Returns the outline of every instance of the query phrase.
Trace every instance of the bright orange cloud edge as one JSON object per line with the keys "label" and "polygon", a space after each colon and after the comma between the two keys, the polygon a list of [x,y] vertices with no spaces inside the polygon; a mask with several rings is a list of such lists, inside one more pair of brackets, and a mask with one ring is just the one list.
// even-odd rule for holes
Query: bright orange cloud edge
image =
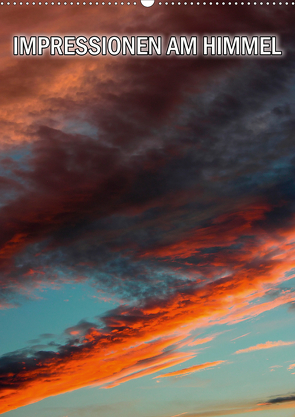
{"label": "bright orange cloud edge", "polygon": [[[34,358],[24,361],[23,368],[16,374],[10,372],[1,375],[2,389],[0,400],[0,412],[2,413],[48,397],[91,385],[116,384],[116,380],[127,381],[129,375],[135,372],[143,372],[138,376],[148,374],[149,360],[154,366],[161,366],[157,358],[164,358],[167,348],[175,349],[174,345],[187,337],[192,329],[220,323],[235,323],[294,300],[294,296],[288,290],[275,300],[258,304],[252,304],[256,299],[260,299],[267,290],[286,279],[284,273],[295,267],[294,250],[289,243],[294,240],[295,231],[289,229],[288,233],[282,232],[279,241],[264,235],[256,241],[254,247],[249,245],[232,276],[225,277],[183,293],[179,292],[170,298],[160,303],[152,301],[140,307],[121,307],[116,314],[106,318],[106,329],[92,329],[78,345],[68,347],[64,345],[58,353],[51,352],[46,359]],[[244,212],[249,233],[253,233],[251,226],[253,218],[262,216],[261,209],[250,213]],[[262,259],[267,258],[267,263],[258,267],[257,271],[247,268],[254,256],[256,260],[259,253]],[[208,230],[213,246],[218,230]],[[272,257],[275,244],[279,253]],[[239,227],[235,232],[239,235]]]}
{"label": "bright orange cloud edge", "polygon": [[170,377],[179,376],[185,376],[195,372],[197,372],[207,368],[211,368],[219,365],[225,362],[227,362],[223,360],[218,360],[220,361],[208,362],[202,364],[196,365],[186,368],[180,370],[159,375],[159,376],[152,378],[154,379]]}

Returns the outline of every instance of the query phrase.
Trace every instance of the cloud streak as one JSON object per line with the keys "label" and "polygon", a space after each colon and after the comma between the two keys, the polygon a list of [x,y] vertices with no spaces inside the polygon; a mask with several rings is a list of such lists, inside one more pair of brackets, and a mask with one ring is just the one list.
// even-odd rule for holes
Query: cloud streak
{"label": "cloud streak", "polygon": [[275,342],[269,341],[264,343],[258,344],[254,346],[248,347],[250,348],[241,349],[235,352],[235,354],[246,353],[254,351],[268,349],[277,347],[288,346],[295,344],[295,341],[283,342],[285,341],[277,341]]}
{"label": "cloud streak", "polygon": [[219,365],[227,361],[219,360],[221,361],[207,362],[202,364],[196,365],[186,368],[177,371],[166,373],[167,374],[162,374],[156,377],[154,377],[154,379],[158,378],[162,378],[178,376],[186,376],[192,373],[200,371],[204,369],[211,368]]}

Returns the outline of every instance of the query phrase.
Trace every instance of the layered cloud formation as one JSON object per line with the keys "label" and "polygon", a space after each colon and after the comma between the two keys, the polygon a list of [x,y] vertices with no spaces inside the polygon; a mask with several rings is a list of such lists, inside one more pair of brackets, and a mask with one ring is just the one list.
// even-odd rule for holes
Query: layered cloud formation
{"label": "layered cloud formation", "polygon": [[[237,8],[204,10],[196,16],[184,8],[157,11],[147,20],[142,9],[106,11],[98,17],[89,10],[74,7],[71,12],[39,9],[5,11],[3,17],[1,88],[3,116],[0,121],[2,131],[0,224],[0,304],[3,309],[26,302],[24,295],[34,289],[70,282],[78,282],[120,299],[122,304],[92,322],[83,320],[64,330],[66,340],[45,350],[21,349],[0,357],[0,412],[3,413],[47,397],[91,385],[112,388],[132,379],[156,373],[194,358],[200,353],[195,347],[212,341],[215,335],[193,340],[192,331],[219,324],[237,324],[283,305],[294,305],[295,295],[290,287],[280,285],[293,277],[295,224],[294,151],[294,45],[293,12],[288,9],[243,9]],[[115,20],[117,33],[155,33],[162,27],[166,33],[211,33],[213,20],[215,33],[260,32],[279,33],[287,55],[280,59],[108,58],[12,58],[8,53],[11,33],[26,29],[31,21],[34,32],[53,33],[77,33],[84,30],[106,34],[114,31]],[[185,375],[207,368],[220,366],[227,359],[220,358],[159,375],[155,378]],[[239,353],[293,344],[292,340],[263,343],[235,351]],[[53,23],[44,23],[49,12]],[[188,415],[226,415],[197,413]]]}

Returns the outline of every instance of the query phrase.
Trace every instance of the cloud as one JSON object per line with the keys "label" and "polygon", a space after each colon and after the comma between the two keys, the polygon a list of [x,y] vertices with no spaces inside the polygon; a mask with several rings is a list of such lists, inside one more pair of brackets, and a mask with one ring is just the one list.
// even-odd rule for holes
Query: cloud
{"label": "cloud", "polygon": [[[38,288],[78,281],[121,299],[122,305],[106,313],[96,322],[81,321],[65,329],[66,341],[63,345],[41,346],[9,353],[0,359],[1,413],[51,396],[92,385],[111,387],[185,361],[197,354],[176,351],[190,339],[192,329],[219,324],[240,322],[294,301],[294,294],[286,290],[270,301],[263,298],[289,277],[285,274],[294,267],[295,203],[293,146],[294,114],[292,91],[294,58],[293,43],[294,36],[293,13],[269,10],[267,23],[262,9],[240,14],[234,7],[230,12],[212,8],[210,20],[194,16],[184,7],[166,12],[156,11],[150,23],[140,9],[112,11],[98,17],[88,8],[72,8],[72,14],[43,9],[4,11],[0,78],[1,110],[1,146],[0,265],[1,307],[12,306]],[[208,33],[214,20],[216,33],[284,32],[284,43],[287,53],[283,60],[196,59],[92,59],[28,58],[11,60],[11,40],[8,35],[16,30],[24,34],[28,25],[38,33],[84,33],[85,21],[90,32],[112,33],[116,16],[116,33],[156,33],[160,27],[171,33]]]}
{"label": "cloud", "polygon": [[295,395],[291,394],[293,395],[284,396],[280,396],[272,398],[269,400],[261,404],[264,405],[281,404],[285,403],[294,402],[295,400]]}
{"label": "cloud", "polygon": [[227,362],[222,360],[220,361],[208,362],[201,364],[182,369],[178,371],[171,372],[154,377],[154,379],[159,378],[163,378],[177,376],[185,376],[195,372],[197,372],[207,368],[211,368],[219,365],[222,363]]}
{"label": "cloud", "polygon": [[252,413],[266,412],[272,410],[280,410],[288,408],[294,408],[294,395],[290,395],[286,396],[281,396],[275,397],[265,402],[258,403],[254,401],[242,402],[234,401],[236,402],[224,402],[221,404],[212,405],[211,408],[207,408],[196,412],[185,412],[186,416],[191,417],[212,417]]}
{"label": "cloud", "polygon": [[287,346],[295,344],[295,341],[283,342],[285,341],[278,341],[274,342],[268,341],[268,342],[255,345],[248,348],[239,350],[234,353],[237,354],[249,352],[259,350],[267,349],[276,347]]}
{"label": "cloud", "polygon": [[[226,235],[226,244],[216,241],[216,251],[210,243],[211,235],[227,228],[226,224],[210,227],[210,223],[230,209],[234,214],[243,194],[257,199],[257,191],[275,195],[276,190],[282,186],[270,181],[275,190],[269,191],[268,173],[272,168],[266,162],[289,156],[284,132],[288,130],[286,124],[292,117],[292,108],[286,104],[278,106],[276,97],[283,96],[283,101],[290,101],[287,95],[292,59],[291,53],[283,62],[269,63],[267,70],[260,62],[242,64],[232,60],[139,60],[94,60],[30,59],[16,60],[1,71],[4,102],[12,107],[5,111],[11,137],[13,124],[17,143],[2,160],[7,170],[2,185],[11,184],[15,189],[13,197],[9,196],[1,213],[3,224],[1,260],[3,277],[3,297],[9,298],[13,292],[21,292],[26,287],[38,288],[40,281],[50,283],[65,276],[69,279],[88,279],[93,270],[103,267],[102,277],[95,277],[100,285],[118,276],[115,288],[127,297],[145,297],[152,286],[137,287],[132,295],[132,285],[122,283],[126,275],[139,274],[143,281],[154,274],[148,260],[143,261],[144,256],[154,259],[170,252],[169,262],[183,262],[184,256],[193,257],[188,263],[204,265],[201,272],[208,272],[211,259],[217,269],[222,270],[221,260],[226,253],[227,263],[235,263],[232,246],[241,244],[235,233]],[[181,19],[172,12],[167,16],[157,12],[157,18],[167,29],[194,30],[195,24],[188,12],[181,10]],[[256,20],[236,15],[233,22],[224,12],[224,19],[218,19],[216,30],[223,31],[230,23],[231,29],[255,30]],[[136,20],[126,15],[116,30],[123,34],[127,18],[131,34],[148,24],[139,12]],[[62,24],[64,31],[81,28],[79,19],[71,19],[64,13],[54,19],[55,25]],[[286,217],[286,207],[281,207],[281,213],[267,201],[263,201],[260,215]],[[270,11],[270,29],[286,28],[290,18],[285,14],[279,22]],[[90,30],[97,29],[97,20],[87,11],[82,11]],[[40,10],[41,19],[32,26],[52,33],[53,27],[43,20]],[[286,172],[277,173],[278,182],[290,177],[291,162],[286,160]],[[102,19],[100,27],[106,33],[112,30],[112,17]],[[105,252],[110,260],[108,264],[93,261],[98,253]],[[120,278],[113,251],[120,251],[121,271]],[[201,21],[198,30],[206,32],[211,23]],[[270,137],[274,119],[278,130],[276,138]],[[243,84],[234,74],[237,65],[243,76]],[[248,229],[238,228],[234,218],[230,225],[238,233]],[[200,239],[186,237],[193,230],[200,233]],[[15,18],[20,31],[25,20]],[[62,271],[56,271],[56,254]],[[224,146],[224,134],[232,139]],[[268,147],[266,142],[274,140],[277,145]],[[170,282],[158,292],[166,293]],[[226,68],[232,69],[226,77],[222,71]],[[80,247],[85,248],[75,262]],[[20,107],[13,111],[16,98]],[[155,31],[160,26],[153,21]],[[77,131],[76,124],[84,128]],[[204,219],[204,206],[208,215]],[[217,81],[209,88],[212,79]],[[242,140],[247,136],[247,146]],[[196,195],[203,195],[201,202]],[[21,85],[14,83],[21,79]],[[281,149],[278,155],[274,149]]]}
{"label": "cloud", "polygon": [[172,357],[178,357],[178,359],[171,360],[171,359],[167,360],[168,356],[164,356],[164,360],[159,357],[159,364],[157,365],[150,366],[143,370],[135,373],[130,374],[126,376],[115,379],[115,381],[103,386],[104,389],[112,388],[130,380],[140,378],[140,377],[152,374],[167,368],[184,362],[192,358],[196,355],[180,353],[177,355],[172,355]]}
{"label": "cloud", "polygon": [[75,326],[73,326],[68,328],[63,332],[66,334],[70,336],[79,337],[84,336],[93,330],[95,330],[97,326],[97,324],[85,321],[86,320],[82,320]]}
{"label": "cloud", "polygon": [[205,344],[213,340],[217,336],[215,335],[210,335],[212,336],[208,336],[203,338],[199,338],[188,344],[189,346],[193,346],[201,344]]}
{"label": "cloud", "polygon": [[245,334],[232,339],[231,340],[231,341],[235,341],[236,340],[244,337],[250,334],[250,332],[249,332]]}
{"label": "cloud", "polygon": [[[235,320],[236,313],[239,321],[249,317],[248,307],[252,316],[274,307],[274,301],[269,301],[263,304],[257,304],[256,314],[252,300],[262,293],[261,281],[232,279],[225,277],[206,283],[194,283],[186,288],[181,289],[160,299],[151,297],[132,306],[124,305],[111,310],[100,318],[100,324],[81,322],[67,330],[66,334],[77,332],[67,343],[47,351],[17,352],[2,357],[0,361],[0,378],[3,395],[0,411],[4,412],[51,395],[54,395],[91,385],[115,385],[159,370],[156,366],[170,365],[168,360],[165,365],[166,356],[172,355],[174,350],[183,345],[191,330],[198,326],[206,326]],[[276,306],[288,302],[293,295],[288,292],[282,294],[276,301]],[[171,360],[184,361],[180,352],[178,357],[171,356]]]}
{"label": "cloud", "polygon": [[174,416],[171,417],[179,417],[181,415],[187,414],[187,412],[183,412],[185,413],[178,414]]}

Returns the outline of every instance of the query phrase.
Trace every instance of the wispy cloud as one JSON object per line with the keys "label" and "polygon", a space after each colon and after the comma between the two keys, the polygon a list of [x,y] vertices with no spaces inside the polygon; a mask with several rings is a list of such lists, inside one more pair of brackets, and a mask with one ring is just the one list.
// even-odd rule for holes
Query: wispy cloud
{"label": "wispy cloud", "polygon": [[[142,371],[131,373],[136,367],[131,368],[124,371],[110,379],[114,382],[109,382],[105,385],[102,386],[102,388],[107,389],[115,387],[125,382],[145,376],[152,374],[167,368],[171,367],[189,360],[196,356],[189,353],[179,353],[177,354],[173,354],[169,356],[163,355],[163,359],[160,354],[159,357],[152,361],[150,366],[146,366]],[[141,364],[143,365],[138,364],[137,368],[139,369],[145,365]],[[104,381],[102,381],[98,384],[104,384]],[[172,359],[176,357],[178,359]],[[125,376],[121,375],[128,374]]]}
{"label": "wispy cloud", "polygon": [[195,340],[192,342],[188,343],[188,346],[194,346],[202,344],[205,344],[215,339],[216,335],[210,335],[212,336],[208,336],[203,338],[199,338]]}
{"label": "wispy cloud", "polygon": [[250,352],[260,350],[273,348],[278,347],[287,346],[295,344],[295,341],[283,342],[285,341],[277,341],[275,342],[270,341],[263,343],[243,349],[241,349],[235,352],[235,354],[238,354]]}
{"label": "wispy cloud", "polygon": [[233,341],[234,341],[244,337],[250,334],[250,332],[245,334],[232,339],[230,340]]}
{"label": "wispy cloud", "polygon": [[178,371],[170,372],[171,373],[162,374],[156,377],[154,377],[154,379],[170,377],[179,376],[185,376],[195,372],[201,371],[201,370],[214,367],[226,362],[227,361],[219,360],[221,361],[208,362],[201,364],[182,369]]}

